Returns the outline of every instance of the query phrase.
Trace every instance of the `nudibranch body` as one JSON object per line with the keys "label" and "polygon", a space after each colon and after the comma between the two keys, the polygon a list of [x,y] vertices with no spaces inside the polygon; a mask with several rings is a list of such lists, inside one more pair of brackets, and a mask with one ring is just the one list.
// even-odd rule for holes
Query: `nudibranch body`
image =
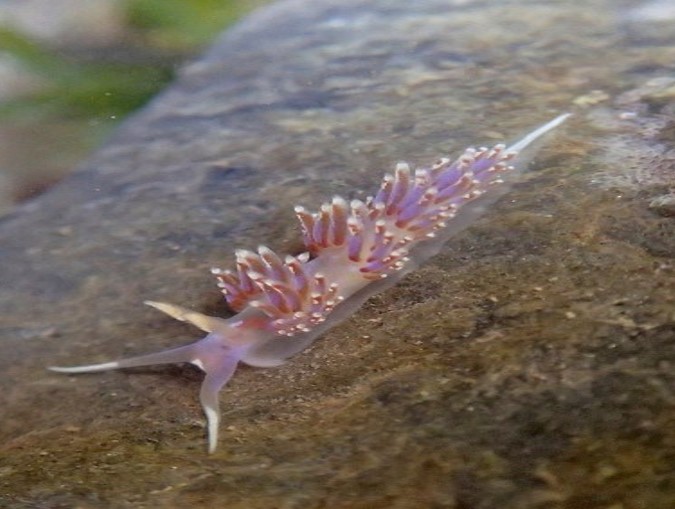
{"label": "nudibranch body", "polygon": [[393,175],[385,175],[378,192],[364,201],[354,200],[349,203],[337,196],[313,214],[298,206],[295,211],[300,222],[307,251],[299,256],[280,257],[263,245],[256,251],[237,250],[235,270],[211,269],[227,301],[237,314],[229,319],[208,316],[169,304],[149,301],[145,303],[179,320],[188,322],[208,333],[203,339],[188,345],[152,354],[93,365],[49,369],[65,373],[80,373],[158,364],[189,362],[206,372],[199,396],[207,419],[209,453],[216,450],[219,424],[218,392],[233,374],[239,362],[261,367],[274,366],[303,349],[329,328],[351,315],[366,299],[396,282],[420,263],[436,253],[449,237],[467,226],[491,203],[508,190],[504,177],[517,173],[511,163],[522,149],[562,123],[570,115],[564,114],[536,129],[511,146],[497,145],[491,148],[468,149],[455,162],[443,158],[430,167],[413,170],[405,163],[398,164]]}

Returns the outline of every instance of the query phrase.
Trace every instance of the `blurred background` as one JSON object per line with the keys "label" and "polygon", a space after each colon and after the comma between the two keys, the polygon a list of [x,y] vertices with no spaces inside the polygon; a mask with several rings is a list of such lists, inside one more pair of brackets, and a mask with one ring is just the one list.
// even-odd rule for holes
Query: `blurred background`
{"label": "blurred background", "polygon": [[9,212],[18,203],[38,195],[75,169],[80,161],[106,137],[122,119],[141,106],[170,82],[182,63],[196,56],[225,28],[253,9],[271,0],[0,0],[0,216]]}

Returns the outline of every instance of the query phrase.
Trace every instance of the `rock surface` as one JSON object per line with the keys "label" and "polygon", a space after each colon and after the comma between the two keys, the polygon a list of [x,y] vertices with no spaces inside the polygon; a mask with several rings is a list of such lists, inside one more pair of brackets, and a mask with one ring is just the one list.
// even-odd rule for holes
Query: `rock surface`
{"label": "rock surface", "polygon": [[[664,3],[603,0],[577,2],[405,0],[287,1],[265,8],[232,30],[202,59],[186,68],[178,82],[129,122],[74,177],[0,221],[0,507],[157,508],[528,508],[667,509],[674,501],[675,219],[649,205],[675,188],[675,95],[664,68],[675,59],[675,39]],[[452,240],[442,254],[396,287],[371,300],[359,313],[280,369],[240,369],[221,397],[224,423],[219,452],[207,457],[197,395],[200,373],[184,365],[71,377],[46,372],[45,365],[95,362],[186,343],[199,334],[139,304],[144,299],[171,301],[203,312],[227,314],[207,268],[231,264],[233,248],[263,244],[292,253],[300,247],[291,206],[299,202],[312,208],[333,194],[363,198],[398,159],[422,164],[467,146],[511,139],[574,105],[576,115],[538,155],[525,179],[478,223]],[[662,5],[664,16],[645,16]]]}

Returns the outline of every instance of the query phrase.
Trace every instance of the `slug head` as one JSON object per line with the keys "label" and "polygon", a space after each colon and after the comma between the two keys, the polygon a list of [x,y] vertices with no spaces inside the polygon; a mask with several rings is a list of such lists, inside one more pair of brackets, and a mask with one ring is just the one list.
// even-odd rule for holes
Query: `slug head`
{"label": "slug head", "polygon": [[170,304],[148,301],[147,304],[179,320],[188,322],[208,333],[203,339],[188,345],[145,355],[97,364],[69,367],[49,367],[51,371],[70,374],[99,372],[114,369],[127,368],[172,363],[190,363],[202,369],[206,374],[200,390],[200,401],[207,419],[208,447],[209,453],[213,453],[217,446],[220,416],[219,407],[219,392],[232,376],[240,360],[246,353],[249,345],[233,345],[231,339],[242,332],[225,320],[215,317],[211,317]]}

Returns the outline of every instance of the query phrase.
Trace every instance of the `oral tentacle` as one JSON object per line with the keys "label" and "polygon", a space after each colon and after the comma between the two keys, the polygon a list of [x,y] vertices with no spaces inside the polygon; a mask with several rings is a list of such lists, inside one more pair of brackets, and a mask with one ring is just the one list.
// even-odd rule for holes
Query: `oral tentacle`
{"label": "oral tentacle", "polygon": [[[48,367],[51,371],[63,373],[90,373],[116,369],[185,362],[195,364],[201,367],[199,361],[198,347],[204,340],[187,345],[144,355],[96,364],[68,367]],[[208,316],[176,305],[153,301],[145,301],[144,303],[180,321],[190,323],[203,331],[211,333],[218,330],[226,330],[229,326],[226,320],[216,317]]]}
{"label": "oral tentacle", "polygon": [[52,366],[47,369],[55,372],[75,374],[78,373],[90,373],[122,368],[127,368],[175,363],[192,362],[196,355],[197,350],[196,345],[199,343],[195,343],[187,345],[149,354],[96,364],[67,367]]}
{"label": "oral tentacle", "polygon": [[219,400],[219,393],[222,388],[230,379],[234,373],[241,357],[232,351],[224,353],[217,363],[210,363],[202,368],[206,370],[206,375],[202,383],[200,391],[200,400],[207,422],[208,451],[211,455],[217,448],[220,419]]}
{"label": "oral tentacle", "polygon": [[145,304],[158,310],[168,315],[177,320],[189,323],[195,326],[205,332],[211,332],[227,326],[227,321],[221,318],[205,315],[183,307],[167,303],[154,301],[144,301]]}

